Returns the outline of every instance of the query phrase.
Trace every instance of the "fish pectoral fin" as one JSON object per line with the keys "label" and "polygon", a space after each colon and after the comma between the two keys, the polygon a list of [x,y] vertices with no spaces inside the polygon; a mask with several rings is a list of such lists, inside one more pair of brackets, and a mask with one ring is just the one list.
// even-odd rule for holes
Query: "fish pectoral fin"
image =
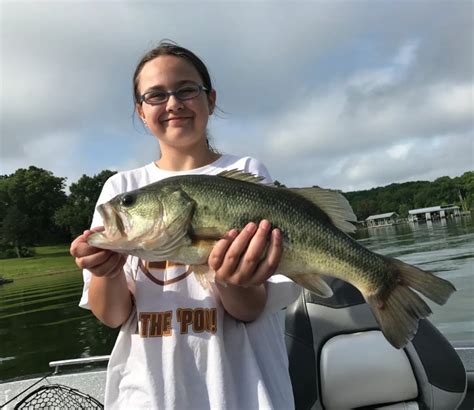
{"label": "fish pectoral fin", "polygon": [[354,233],[356,229],[352,222],[357,222],[357,218],[354,213],[348,201],[339,191],[320,188],[321,187],[312,187],[310,188],[290,188],[291,191],[305,198],[313,203],[325,213],[336,227],[344,232],[350,233]]}
{"label": "fish pectoral fin", "polygon": [[194,237],[200,240],[202,240],[207,239],[205,240],[213,239],[217,240],[222,238],[225,232],[220,231],[218,228],[212,227],[202,227],[198,228],[194,228],[192,232],[192,237]]}
{"label": "fish pectoral fin", "polygon": [[296,273],[286,274],[285,275],[301,286],[315,293],[319,296],[323,298],[329,298],[333,296],[333,292],[329,285],[325,282],[319,274],[313,273]]}

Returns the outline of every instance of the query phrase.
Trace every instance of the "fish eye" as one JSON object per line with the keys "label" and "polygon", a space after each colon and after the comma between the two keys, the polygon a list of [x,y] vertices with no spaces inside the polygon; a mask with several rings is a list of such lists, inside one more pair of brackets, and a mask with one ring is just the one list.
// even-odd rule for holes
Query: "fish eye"
{"label": "fish eye", "polygon": [[122,196],[121,200],[121,204],[126,207],[133,205],[135,202],[135,198],[134,196],[129,194],[126,194]]}

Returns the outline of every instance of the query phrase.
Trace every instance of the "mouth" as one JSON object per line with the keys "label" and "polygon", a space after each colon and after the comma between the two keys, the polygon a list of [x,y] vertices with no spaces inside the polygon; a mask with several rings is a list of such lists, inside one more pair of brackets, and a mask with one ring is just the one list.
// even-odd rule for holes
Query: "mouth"
{"label": "mouth", "polygon": [[165,123],[171,123],[171,124],[184,122],[192,118],[193,117],[187,117],[182,116],[178,117],[174,117],[168,118],[162,121]]}
{"label": "mouth", "polygon": [[121,218],[119,214],[113,207],[108,204],[103,204],[98,207],[98,211],[101,216],[103,220],[105,230],[101,233],[110,240],[116,239],[117,237],[121,237],[126,236],[125,231],[124,225]]}

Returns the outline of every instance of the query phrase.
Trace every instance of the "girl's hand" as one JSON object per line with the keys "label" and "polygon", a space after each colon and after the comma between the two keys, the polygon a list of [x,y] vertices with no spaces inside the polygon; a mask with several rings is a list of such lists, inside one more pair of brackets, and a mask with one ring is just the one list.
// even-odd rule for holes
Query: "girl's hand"
{"label": "girl's hand", "polygon": [[[224,238],[217,242],[210,254],[208,261],[209,266],[216,272],[216,282],[218,282],[245,287],[254,286],[263,284],[270,276],[274,274],[279,264],[282,252],[282,245],[281,232],[277,229],[273,229],[270,234],[271,224],[266,220],[262,220],[258,226],[252,222],[248,224],[239,234],[235,229],[227,233]],[[268,249],[264,258],[262,257],[268,244]]]}
{"label": "girl's hand", "polygon": [[76,238],[71,244],[70,251],[71,255],[75,258],[76,265],[80,268],[89,270],[94,276],[101,277],[107,277],[111,278],[120,274],[124,265],[126,260],[126,256],[109,250],[100,249],[89,245],[87,242],[87,238],[93,233],[102,231],[104,227],[100,227],[84,231],[84,233]]}

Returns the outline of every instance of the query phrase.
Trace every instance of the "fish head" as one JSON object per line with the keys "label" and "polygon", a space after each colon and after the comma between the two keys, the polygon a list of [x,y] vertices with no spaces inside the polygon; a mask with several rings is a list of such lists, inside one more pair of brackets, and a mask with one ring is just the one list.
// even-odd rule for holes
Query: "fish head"
{"label": "fish head", "polygon": [[93,233],[87,240],[90,245],[123,253],[140,256],[148,260],[165,260],[159,257],[159,249],[168,250],[179,243],[180,239],[187,233],[194,203],[183,191],[165,186],[161,188],[148,189],[147,187],[118,195],[108,202],[98,206],[97,210],[102,217],[105,231]]}

